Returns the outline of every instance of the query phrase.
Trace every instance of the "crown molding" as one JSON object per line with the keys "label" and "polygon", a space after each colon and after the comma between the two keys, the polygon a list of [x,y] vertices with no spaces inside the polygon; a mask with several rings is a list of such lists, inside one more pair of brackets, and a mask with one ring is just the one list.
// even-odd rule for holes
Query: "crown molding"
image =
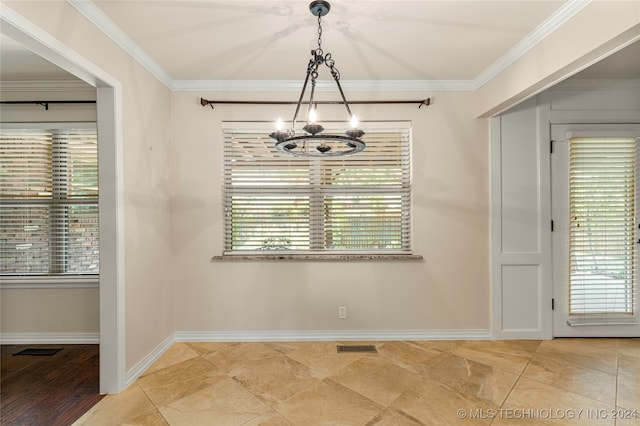
{"label": "crown molding", "polygon": [[66,0],[76,9],[120,47],[139,63],[148,71],[168,88],[171,89],[173,80],[165,70],[157,63],[138,45],[112,21],[90,0]]}
{"label": "crown molding", "polygon": [[509,50],[474,79],[475,86],[475,90],[480,88],[498,75],[515,62],[549,35],[586,7],[593,0],[569,0],[545,21]]}
{"label": "crown molding", "polygon": [[[472,80],[363,80],[341,81],[344,90],[352,92],[365,91],[394,92],[403,91],[475,91],[497,76],[545,38],[583,9],[594,0],[569,0],[533,31]],[[90,0],[66,0],[77,10],[167,87],[173,91],[255,92],[295,92],[301,90],[301,82],[289,80],[175,80],[138,45],[112,21]],[[315,90],[322,91],[334,90],[329,81],[321,81]]]}
{"label": "crown molding", "polygon": [[[351,92],[368,92],[372,91],[383,92],[422,92],[445,91],[475,91],[475,82],[470,80],[341,80],[341,85],[344,91]],[[171,89],[175,91],[183,91],[188,92],[192,91],[225,92],[299,92],[302,88],[302,81],[298,80],[174,80]],[[324,92],[335,91],[335,83],[330,80],[317,81],[316,92]]]}
{"label": "crown molding", "polygon": [[[257,91],[274,92],[299,92],[302,88],[302,80],[174,80],[171,89],[174,91],[182,91],[189,92],[194,91],[229,92],[253,92]],[[328,86],[325,81],[318,81],[315,91],[327,91]]]}
{"label": "crown molding", "polygon": [[2,81],[0,85],[0,92],[82,92],[95,93],[95,88],[87,83],[80,80],[53,80],[37,81]]}

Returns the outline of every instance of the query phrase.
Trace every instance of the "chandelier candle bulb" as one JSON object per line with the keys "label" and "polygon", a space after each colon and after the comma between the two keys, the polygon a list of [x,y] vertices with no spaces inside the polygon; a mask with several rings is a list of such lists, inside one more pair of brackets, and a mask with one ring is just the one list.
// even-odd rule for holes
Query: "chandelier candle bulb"
{"label": "chandelier candle bulb", "polygon": [[308,122],[312,124],[315,124],[317,120],[317,114],[315,108],[313,108],[309,110],[308,118]]}
{"label": "chandelier candle bulb", "polygon": [[358,120],[357,116],[353,115],[351,118],[351,127],[354,129],[356,129],[359,123]]}
{"label": "chandelier candle bulb", "polygon": [[278,131],[282,131],[284,127],[284,124],[282,118],[278,118],[276,122],[276,130]]}

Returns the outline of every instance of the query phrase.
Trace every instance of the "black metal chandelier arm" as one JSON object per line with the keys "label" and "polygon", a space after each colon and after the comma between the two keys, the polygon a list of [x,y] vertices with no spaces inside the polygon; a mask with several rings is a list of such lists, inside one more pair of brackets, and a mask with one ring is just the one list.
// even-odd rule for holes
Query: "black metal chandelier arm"
{"label": "black metal chandelier arm", "polygon": [[306,76],[303,85],[295,111],[292,122],[292,126],[291,130],[294,131],[297,117],[301,106],[309,79],[314,69],[314,60],[312,59],[308,64]]}
{"label": "black metal chandelier arm", "polygon": [[[326,66],[332,70],[334,69],[335,65],[335,61],[332,57],[331,53],[328,52],[325,56],[325,60],[324,61]],[[338,73],[338,79],[339,77],[339,73],[337,69],[334,70]]]}
{"label": "black metal chandelier arm", "polygon": [[309,100],[308,111],[308,115],[314,107],[314,101],[315,91],[317,80],[317,72],[314,71],[311,76],[311,87]]}
{"label": "black metal chandelier arm", "polygon": [[339,80],[340,80],[340,76],[339,71],[334,67],[336,66],[331,65],[330,68],[332,77],[333,77],[336,84],[344,104],[349,115],[349,117],[352,117],[353,115],[350,108],[349,104],[347,101]]}

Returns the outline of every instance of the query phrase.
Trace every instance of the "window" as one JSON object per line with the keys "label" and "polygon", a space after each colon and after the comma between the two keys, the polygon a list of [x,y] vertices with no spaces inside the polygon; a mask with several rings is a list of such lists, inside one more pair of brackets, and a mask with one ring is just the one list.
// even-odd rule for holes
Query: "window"
{"label": "window", "polygon": [[97,137],[94,125],[92,129],[80,128],[46,129],[44,125],[37,128],[9,129],[4,124],[0,134],[0,226],[2,230],[0,238],[0,275],[24,275],[97,274],[99,270],[98,231],[98,190]]}
{"label": "window", "polygon": [[636,142],[634,138],[572,138],[569,145],[570,151],[569,167],[570,209],[569,231],[570,271],[569,315],[624,316],[633,316],[636,308],[636,243],[635,239],[636,207],[636,167],[637,161]]}
{"label": "window", "polygon": [[351,156],[323,158],[306,158],[290,156],[276,151],[273,140],[267,136],[270,131],[262,126],[251,126],[246,123],[227,123],[223,130],[224,142],[224,196],[225,254],[238,253],[271,254],[275,252],[298,253],[368,253],[411,254],[410,218],[411,196],[410,150],[410,129],[408,123],[378,123],[363,130],[367,132],[363,139],[368,144],[364,152]]}

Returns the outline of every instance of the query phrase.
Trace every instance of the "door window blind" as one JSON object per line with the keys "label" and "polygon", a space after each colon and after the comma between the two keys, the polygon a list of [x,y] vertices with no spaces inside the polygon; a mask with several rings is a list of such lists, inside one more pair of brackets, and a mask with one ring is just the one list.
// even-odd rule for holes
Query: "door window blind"
{"label": "door window blind", "polygon": [[353,156],[318,158],[293,157],[275,150],[273,140],[268,137],[269,129],[228,126],[223,129],[224,145],[224,206],[225,228],[224,249],[226,253],[253,251],[257,253],[267,251],[308,252],[372,252],[411,253],[410,220],[411,194],[410,128],[407,123],[379,123],[376,127],[367,128],[363,139],[367,145],[366,150]]}
{"label": "door window blind", "polygon": [[98,274],[99,269],[98,234],[98,170],[96,129],[12,129],[0,130],[0,226],[2,230],[0,241],[0,274],[8,275]]}
{"label": "door window blind", "polygon": [[570,165],[569,169],[570,199],[570,262],[569,315],[575,317],[624,317],[633,318],[637,312],[636,245],[635,237],[636,207],[637,148],[635,138],[571,138],[570,143]]}

